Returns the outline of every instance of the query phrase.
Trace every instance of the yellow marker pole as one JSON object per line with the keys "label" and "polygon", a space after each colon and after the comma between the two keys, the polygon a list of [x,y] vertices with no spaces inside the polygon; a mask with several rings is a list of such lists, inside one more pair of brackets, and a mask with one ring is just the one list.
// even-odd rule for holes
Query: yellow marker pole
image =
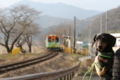
{"label": "yellow marker pole", "polygon": [[12,50],[12,55],[15,55],[20,53],[20,47],[16,48]]}

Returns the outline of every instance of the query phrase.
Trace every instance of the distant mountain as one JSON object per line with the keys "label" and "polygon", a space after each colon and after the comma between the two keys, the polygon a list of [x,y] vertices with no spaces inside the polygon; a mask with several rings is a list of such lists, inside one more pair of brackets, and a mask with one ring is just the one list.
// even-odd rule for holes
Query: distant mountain
{"label": "distant mountain", "polygon": [[[85,10],[74,6],[68,5],[62,3],[52,4],[46,4],[38,2],[34,2],[29,0],[23,0],[21,1],[10,6],[10,7],[16,5],[24,4],[36,9],[37,10],[42,12],[41,16],[40,14],[40,19],[36,21],[41,27],[46,28],[47,28],[49,29],[47,29],[43,30],[43,33],[45,33],[49,31],[50,29],[52,27],[56,27],[60,25],[62,23],[69,23],[73,25],[74,23],[73,19],[75,15],[77,19],[76,29],[77,33],[77,34],[81,33],[82,30],[90,23],[92,19],[91,19],[92,17],[100,14],[101,12],[102,14],[102,12],[91,10]],[[48,27],[51,27],[49,28]]]}
{"label": "distant mountain", "polygon": [[41,27],[42,27],[46,28],[50,26],[56,25],[60,25],[58,24],[71,20],[69,19],[65,19],[51,16],[45,15],[43,15],[39,17],[41,18],[36,21]]}
{"label": "distant mountain", "polygon": [[[71,35],[74,34],[72,32],[74,27],[74,20],[69,20],[58,25],[51,26],[42,30],[42,32],[41,32],[42,34],[40,35],[46,34],[50,32],[53,31],[54,34],[54,31],[53,30],[56,29],[57,27],[62,27],[63,28],[63,25],[65,30],[67,31],[65,33],[68,34],[68,26],[72,28],[70,28],[71,30],[70,30],[71,32],[70,33],[71,33]],[[94,18],[89,18],[84,20],[79,20],[78,19],[76,20],[76,35],[80,34],[90,23]],[[68,25],[68,24],[70,24]],[[67,27],[65,28],[65,27]],[[69,25],[70,25],[70,26]],[[60,28],[59,29],[60,29]]]}
{"label": "distant mountain", "polygon": [[75,16],[79,19],[85,19],[101,13],[102,12],[91,10],[85,10],[74,6],[68,5],[62,3],[52,4],[46,4],[38,2],[34,2],[29,0],[23,0],[19,2],[14,4],[14,5],[23,4],[29,5],[37,10],[42,12],[42,15],[47,15],[57,17],[68,19],[73,19],[74,15]]}

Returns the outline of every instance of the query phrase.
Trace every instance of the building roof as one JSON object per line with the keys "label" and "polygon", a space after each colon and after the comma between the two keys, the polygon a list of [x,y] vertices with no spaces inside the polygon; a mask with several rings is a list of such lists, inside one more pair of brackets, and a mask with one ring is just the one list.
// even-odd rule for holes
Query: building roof
{"label": "building roof", "polygon": [[110,34],[117,38],[120,38],[120,33],[112,33]]}
{"label": "building roof", "polygon": [[76,41],[77,44],[83,44],[83,42],[81,41]]}

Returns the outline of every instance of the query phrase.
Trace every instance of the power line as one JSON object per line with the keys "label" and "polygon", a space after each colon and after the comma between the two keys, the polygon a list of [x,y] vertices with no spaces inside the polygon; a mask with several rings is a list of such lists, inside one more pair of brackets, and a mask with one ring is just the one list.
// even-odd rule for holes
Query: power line
{"label": "power line", "polygon": [[107,13],[109,12],[106,12],[106,23],[105,32],[109,31],[108,30],[108,20]]}
{"label": "power line", "polygon": [[100,27],[100,33],[102,33],[102,16],[101,14],[100,24],[101,22]]}

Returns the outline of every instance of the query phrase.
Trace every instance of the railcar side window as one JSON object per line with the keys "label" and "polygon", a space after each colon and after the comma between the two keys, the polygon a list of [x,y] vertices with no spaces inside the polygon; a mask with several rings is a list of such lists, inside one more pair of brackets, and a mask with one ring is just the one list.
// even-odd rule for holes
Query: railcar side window
{"label": "railcar side window", "polygon": [[56,38],[56,42],[59,42],[59,38]]}
{"label": "railcar side window", "polygon": [[48,42],[51,42],[51,37],[48,37]]}

